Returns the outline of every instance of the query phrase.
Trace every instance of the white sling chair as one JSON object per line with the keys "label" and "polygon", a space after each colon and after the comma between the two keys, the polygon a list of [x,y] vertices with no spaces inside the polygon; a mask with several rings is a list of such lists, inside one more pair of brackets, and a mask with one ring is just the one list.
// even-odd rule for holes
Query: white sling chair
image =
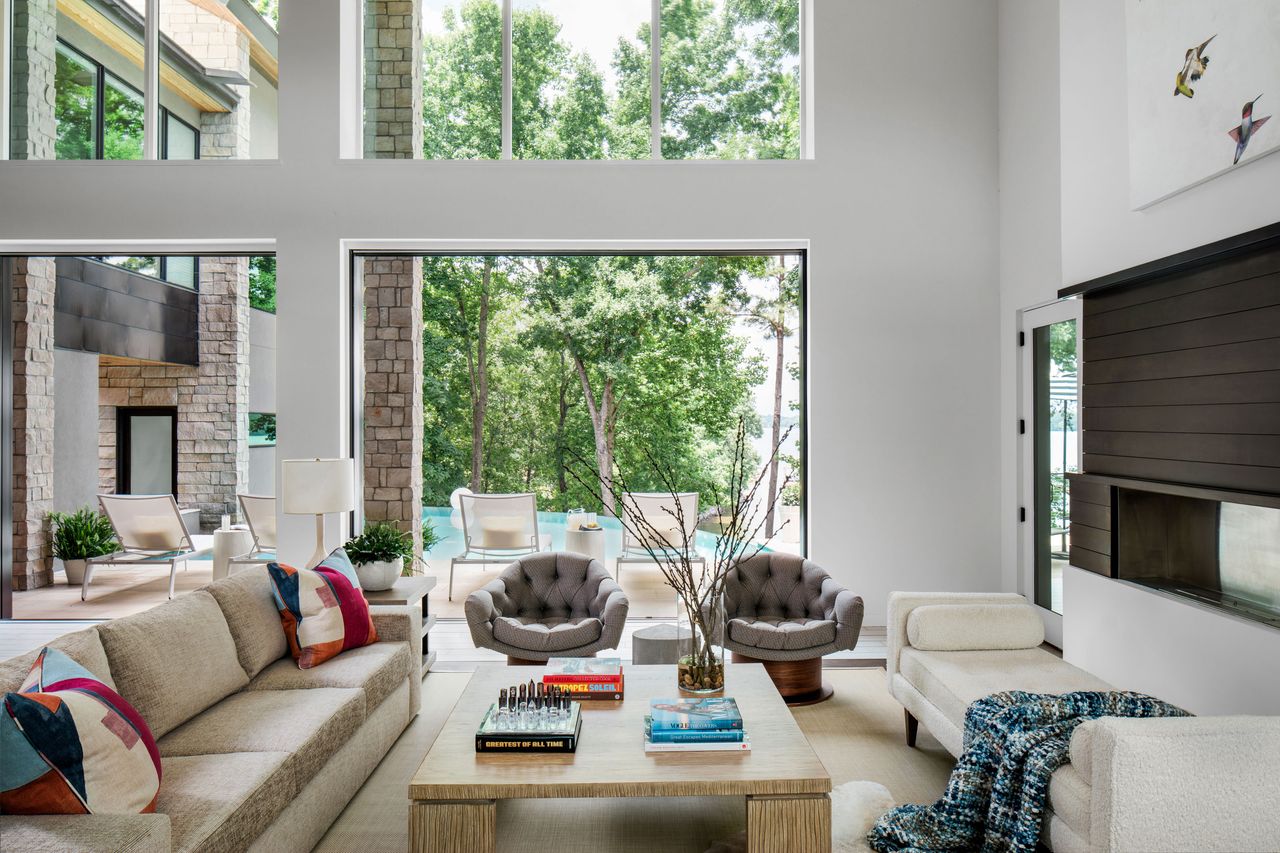
{"label": "white sling chair", "polygon": [[465,545],[464,553],[451,559],[448,599],[452,600],[454,568],[458,563],[469,564],[508,563],[520,557],[536,553],[551,546],[550,538],[541,536],[538,526],[536,498],[533,493],[491,495],[487,494],[475,494],[468,491],[458,495]]}
{"label": "white sling chair", "polygon": [[176,501],[172,495],[98,495],[99,503],[115,530],[120,550],[112,554],[93,558],[87,561],[82,586],[81,601],[87,601],[87,594],[96,565],[168,565],[170,570],[168,592],[170,600],[174,597],[175,575],[179,563],[185,568],[188,560],[211,552],[211,537],[197,537],[203,541],[199,544],[187,531]]}
{"label": "white sling chair", "polygon": [[705,559],[694,550],[698,520],[699,494],[691,492],[674,495],[670,493],[624,493],[621,500],[623,516],[643,537],[653,533],[651,543],[632,535],[624,524],[622,538],[622,553],[617,557],[615,579],[619,580],[623,562],[652,564],[654,560],[645,544],[652,545],[652,549],[660,554],[680,555],[688,542],[692,561],[705,563]]}
{"label": "white sling chair", "polygon": [[277,560],[277,522],[275,497],[245,494],[236,495],[245,521],[253,538],[253,546],[247,554],[233,557],[230,561],[230,569],[240,564],[266,564]]}

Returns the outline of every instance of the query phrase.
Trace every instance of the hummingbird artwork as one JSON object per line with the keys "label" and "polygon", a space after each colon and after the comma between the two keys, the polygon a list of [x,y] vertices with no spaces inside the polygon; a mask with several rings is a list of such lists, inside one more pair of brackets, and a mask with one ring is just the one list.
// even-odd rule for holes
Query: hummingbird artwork
{"label": "hummingbird artwork", "polygon": [[1216,34],[1199,45],[1186,50],[1183,68],[1176,74],[1174,96],[1183,95],[1188,98],[1193,98],[1195,93],[1188,83],[1198,81],[1205,72],[1210,58],[1204,55],[1204,51],[1211,41],[1216,38]]}
{"label": "hummingbird artwork", "polygon": [[1256,101],[1261,98],[1261,94],[1245,104],[1242,110],[1242,120],[1240,125],[1227,132],[1236,143],[1236,147],[1233,165],[1238,164],[1254,134],[1268,121],[1271,116],[1253,118],[1253,111]]}

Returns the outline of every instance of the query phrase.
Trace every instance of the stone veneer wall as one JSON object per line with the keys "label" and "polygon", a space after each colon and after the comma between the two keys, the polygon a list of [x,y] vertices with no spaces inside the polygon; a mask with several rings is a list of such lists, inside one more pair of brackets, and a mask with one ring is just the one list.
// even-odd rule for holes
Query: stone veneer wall
{"label": "stone veneer wall", "polygon": [[413,0],[365,0],[365,82],[364,153],[367,158],[392,159],[414,159],[422,157],[423,138],[422,123],[423,32],[421,6]]}
{"label": "stone veneer wall", "polygon": [[363,456],[364,510],[366,520],[391,520],[413,534],[415,554],[422,554],[422,461],[423,439],[422,386],[422,262],[420,257],[364,258],[364,413]]}
{"label": "stone veneer wall", "polygon": [[11,159],[55,160],[56,123],[54,109],[56,58],[56,0],[13,0],[11,121],[10,125]]}
{"label": "stone veneer wall", "polygon": [[117,406],[153,406],[178,408],[178,501],[185,506],[199,506],[204,530],[218,526],[220,516],[248,484],[248,415],[249,347],[248,258],[208,258],[200,258],[199,343],[200,365],[101,365],[99,369],[99,458],[100,486],[105,493],[116,491],[117,445]]}
{"label": "stone veneer wall", "polygon": [[[250,74],[250,38],[230,12],[219,6],[205,7],[189,0],[161,0],[160,23],[162,32],[207,68],[235,71],[247,79]],[[238,105],[228,113],[210,112],[201,113],[201,159],[244,159],[250,157],[251,117],[249,86],[230,86],[241,96]]]}
{"label": "stone veneer wall", "polygon": [[12,281],[13,325],[13,589],[22,590],[49,585],[53,576],[52,556],[46,517],[53,508],[54,418],[54,365],[53,361],[55,265],[53,258],[15,258]]}

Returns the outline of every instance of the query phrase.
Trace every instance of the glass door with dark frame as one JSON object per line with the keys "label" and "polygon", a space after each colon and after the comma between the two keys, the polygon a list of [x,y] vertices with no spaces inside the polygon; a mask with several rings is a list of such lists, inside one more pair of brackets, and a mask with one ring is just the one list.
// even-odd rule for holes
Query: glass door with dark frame
{"label": "glass door with dark frame", "polygon": [[117,410],[119,447],[117,492],[121,494],[177,494],[177,467],[176,463],[177,435],[177,410],[172,408],[121,408]]}
{"label": "glass door with dark frame", "polygon": [[1063,577],[1069,558],[1070,536],[1069,489],[1067,474],[1080,471],[1079,421],[1080,417],[1078,332],[1080,311],[1079,301],[1065,301],[1023,313],[1022,330],[1022,399],[1020,421],[1022,448],[1022,538],[1020,582],[1022,592],[1044,613],[1047,639],[1061,646],[1061,618],[1063,611]]}

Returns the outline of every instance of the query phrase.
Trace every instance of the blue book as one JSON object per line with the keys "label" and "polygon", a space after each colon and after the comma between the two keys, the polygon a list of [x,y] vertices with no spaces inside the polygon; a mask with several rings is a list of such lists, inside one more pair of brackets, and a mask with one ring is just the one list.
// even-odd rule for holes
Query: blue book
{"label": "blue book", "polygon": [[703,743],[726,742],[734,743],[743,741],[745,737],[744,731],[740,729],[702,729],[664,730],[654,731],[647,721],[646,726],[646,738],[653,743]]}
{"label": "blue book", "polygon": [[718,697],[699,699],[654,699],[650,701],[651,728],[653,732],[689,730],[743,729],[743,721],[735,699]]}

